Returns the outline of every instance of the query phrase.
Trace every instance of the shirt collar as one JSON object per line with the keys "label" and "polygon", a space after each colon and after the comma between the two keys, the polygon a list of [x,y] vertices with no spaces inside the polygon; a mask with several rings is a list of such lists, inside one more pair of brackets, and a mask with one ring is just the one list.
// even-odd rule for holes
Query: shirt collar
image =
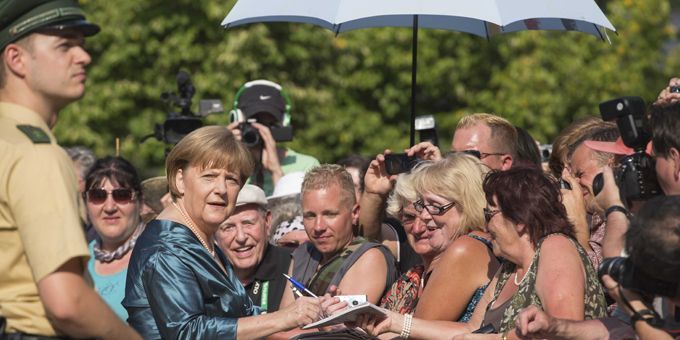
{"label": "shirt collar", "polygon": [[277,275],[281,275],[281,273],[276,273],[276,266],[277,262],[273,259],[269,259],[269,255],[272,254],[271,250],[273,246],[268,243],[264,254],[262,262],[259,265],[254,275],[254,281],[269,281],[275,279]]}
{"label": "shirt collar", "polygon": [[0,102],[0,116],[4,116],[16,121],[18,125],[22,124],[29,125],[40,128],[47,134],[54,143],[55,139],[50,128],[41,116],[37,113],[23,106],[7,102]]}

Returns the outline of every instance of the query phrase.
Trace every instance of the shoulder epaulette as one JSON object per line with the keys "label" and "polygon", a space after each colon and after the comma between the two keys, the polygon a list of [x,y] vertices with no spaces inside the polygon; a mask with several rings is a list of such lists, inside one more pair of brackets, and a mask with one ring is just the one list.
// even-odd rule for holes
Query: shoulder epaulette
{"label": "shoulder epaulette", "polygon": [[45,143],[47,144],[51,143],[49,135],[42,129],[38,127],[27,125],[20,124],[16,126],[19,130],[25,134],[34,144],[41,144]]}

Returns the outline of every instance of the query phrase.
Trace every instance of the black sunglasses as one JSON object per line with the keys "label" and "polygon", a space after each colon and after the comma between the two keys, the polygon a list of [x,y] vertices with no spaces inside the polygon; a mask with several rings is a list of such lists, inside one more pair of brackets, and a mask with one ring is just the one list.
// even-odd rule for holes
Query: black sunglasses
{"label": "black sunglasses", "polygon": [[463,150],[459,152],[461,152],[475,157],[481,160],[489,156],[498,156],[505,155],[505,153],[485,153],[478,150],[474,150],[472,149],[470,150]]}
{"label": "black sunglasses", "polygon": [[414,209],[420,214],[425,208],[430,215],[436,216],[444,214],[448,210],[454,206],[455,206],[456,202],[452,202],[442,206],[428,205],[424,204],[423,200],[419,200],[413,203]]}
{"label": "black sunglasses", "polygon": [[100,204],[104,203],[110,194],[115,202],[121,204],[125,204],[131,202],[135,197],[136,192],[131,189],[123,188],[114,189],[110,191],[94,188],[87,191],[85,197],[88,202],[95,204]]}
{"label": "black sunglasses", "polygon": [[484,217],[487,224],[488,224],[493,217],[497,214],[501,212],[500,210],[494,210],[487,208],[485,208],[483,209],[484,213]]}

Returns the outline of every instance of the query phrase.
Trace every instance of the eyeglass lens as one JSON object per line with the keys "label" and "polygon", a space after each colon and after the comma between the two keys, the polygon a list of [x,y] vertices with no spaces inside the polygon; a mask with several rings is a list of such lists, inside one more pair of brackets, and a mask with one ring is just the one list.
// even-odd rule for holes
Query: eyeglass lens
{"label": "eyeglass lens", "polygon": [[476,157],[477,159],[481,159],[482,157],[482,155],[480,151],[478,150],[464,150],[460,152]]}
{"label": "eyeglass lens", "polygon": [[133,200],[133,192],[131,189],[121,188],[110,190],[109,192],[103,189],[91,189],[87,191],[87,200],[94,204],[100,204],[104,202],[107,198],[110,193],[113,199],[117,203],[127,203]]}
{"label": "eyeglass lens", "polygon": [[413,203],[414,207],[415,210],[420,213],[421,212],[425,209],[427,209],[428,213],[431,215],[441,215],[449,209],[455,205],[455,202],[452,202],[443,206],[427,205],[421,200],[420,200]]}

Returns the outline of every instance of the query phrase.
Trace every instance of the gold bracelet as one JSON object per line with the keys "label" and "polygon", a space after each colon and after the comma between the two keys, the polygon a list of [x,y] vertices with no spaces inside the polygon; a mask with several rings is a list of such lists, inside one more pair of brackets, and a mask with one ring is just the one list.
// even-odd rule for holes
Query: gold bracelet
{"label": "gold bracelet", "polygon": [[507,340],[508,331],[506,329],[506,331],[502,333],[501,338],[503,340]]}

